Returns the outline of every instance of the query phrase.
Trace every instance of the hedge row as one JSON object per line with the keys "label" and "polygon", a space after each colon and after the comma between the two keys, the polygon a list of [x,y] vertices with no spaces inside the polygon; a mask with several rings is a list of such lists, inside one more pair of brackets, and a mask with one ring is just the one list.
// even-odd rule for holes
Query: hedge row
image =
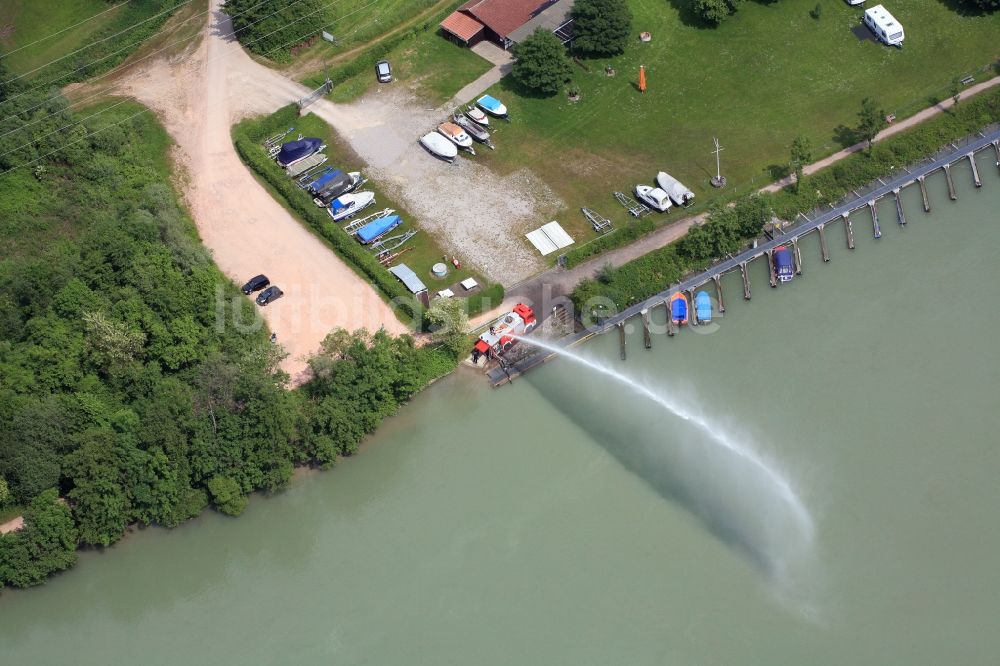
{"label": "hedge row", "polygon": [[[252,135],[247,128],[247,120],[233,128],[234,144],[244,163],[263,179],[282,196],[288,206],[312,227],[314,231],[328,242],[342,259],[354,270],[373,284],[387,299],[402,304],[401,311],[412,320],[416,315],[417,309],[412,295],[375,257],[372,253],[358,244],[352,237],[330,223],[330,219],[324,210],[315,205],[311,196],[301,188],[279,168],[261,147],[262,137]],[[296,121],[297,113],[295,107],[291,106],[281,110],[272,117],[280,126]]]}
{"label": "hedge row", "polygon": [[656,221],[651,216],[639,220],[634,223],[624,227],[619,227],[588,243],[566,252],[566,267],[571,268],[586,260],[610,250],[627,245],[653,231],[657,226]]}

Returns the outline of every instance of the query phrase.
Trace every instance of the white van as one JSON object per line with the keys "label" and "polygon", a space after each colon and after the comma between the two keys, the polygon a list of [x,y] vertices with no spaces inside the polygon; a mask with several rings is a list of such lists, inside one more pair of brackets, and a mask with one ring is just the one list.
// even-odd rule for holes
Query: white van
{"label": "white van", "polygon": [[891,46],[901,47],[904,39],[904,30],[900,23],[880,4],[865,10],[864,22],[880,41]]}

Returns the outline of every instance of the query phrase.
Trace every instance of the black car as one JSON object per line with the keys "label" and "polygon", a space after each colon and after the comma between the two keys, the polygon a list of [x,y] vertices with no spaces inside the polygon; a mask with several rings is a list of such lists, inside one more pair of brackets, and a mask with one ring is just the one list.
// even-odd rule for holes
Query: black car
{"label": "black car", "polygon": [[242,286],[241,290],[245,295],[249,295],[254,292],[262,289],[268,286],[270,282],[267,276],[261,274],[252,278]]}
{"label": "black car", "polygon": [[387,83],[392,82],[392,76],[391,67],[388,61],[382,60],[377,62],[375,68],[378,81],[382,83]]}
{"label": "black car", "polygon": [[256,298],[256,303],[261,306],[265,306],[283,296],[283,292],[276,286],[270,286],[259,294]]}

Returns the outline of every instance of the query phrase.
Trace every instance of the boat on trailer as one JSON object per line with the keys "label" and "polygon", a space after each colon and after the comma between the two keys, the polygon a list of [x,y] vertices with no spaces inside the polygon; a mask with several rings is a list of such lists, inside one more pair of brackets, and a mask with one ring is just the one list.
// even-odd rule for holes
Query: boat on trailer
{"label": "boat on trailer", "polygon": [[497,99],[489,95],[484,95],[476,101],[477,106],[487,113],[498,118],[509,119],[507,107]]}
{"label": "boat on trailer", "polygon": [[665,172],[661,171],[656,175],[656,182],[659,187],[666,192],[675,205],[682,206],[686,206],[690,205],[694,198],[694,193],[676,179]]}
{"label": "boat on trailer", "polygon": [[781,282],[788,282],[792,280],[794,275],[793,259],[791,250],[785,246],[777,246],[773,253],[773,262],[775,277]]}
{"label": "boat on trailer", "polygon": [[487,129],[490,125],[488,116],[480,109],[470,105],[463,114],[474,122]]}
{"label": "boat on trailer", "polygon": [[339,221],[348,219],[371,205],[375,204],[375,193],[368,191],[353,193],[347,193],[333,200],[327,208],[327,211],[334,221]]}
{"label": "boat on trailer", "polygon": [[299,177],[303,174],[324,164],[328,158],[324,153],[315,153],[298,161],[294,164],[286,168],[286,174],[293,179]]}
{"label": "boat on trailer", "polygon": [[322,150],[325,146],[320,138],[306,138],[300,140],[284,143],[281,147],[276,156],[276,160],[280,167],[286,168]]}
{"label": "boat on trailer", "polygon": [[490,138],[490,134],[484,127],[473,121],[463,114],[455,113],[453,116],[454,123],[463,129],[474,140],[484,144],[491,149],[495,148]]}
{"label": "boat on trailer", "polygon": [[473,140],[469,134],[460,126],[453,122],[443,122],[438,127],[438,132],[454,143],[457,147],[467,151],[475,156],[475,151],[473,147]]}
{"label": "boat on trailer", "polygon": [[314,192],[314,203],[321,207],[327,207],[335,199],[343,195],[353,191],[367,181],[360,172],[355,172],[345,173],[339,170],[336,176],[325,185],[321,190]]}
{"label": "boat on trailer", "polygon": [[686,297],[681,292],[675,292],[670,298],[670,313],[671,319],[675,324],[682,325],[687,324],[688,320],[688,305]]}
{"label": "boat on trailer", "polygon": [[702,290],[697,292],[695,299],[695,309],[698,321],[702,323],[708,323],[712,321],[713,309],[710,296],[706,291]]}
{"label": "boat on trailer", "polygon": [[649,207],[660,212],[667,212],[671,206],[671,202],[667,192],[660,188],[656,188],[645,185],[637,185],[635,188],[635,193],[639,200]]}
{"label": "boat on trailer", "polygon": [[453,162],[457,156],[457,146],[451,141],[435,130],[423,136],[419,141],[424,148],[434,155],[448,162]]}
{"label": "boat on trailer", "polygon": [[360,242],[366,245],[372,243],[380,238],[393,229],[402,224],[402,220],[400,216],[395,214],[391,214],[375,220],[358,229],[355,235]]}

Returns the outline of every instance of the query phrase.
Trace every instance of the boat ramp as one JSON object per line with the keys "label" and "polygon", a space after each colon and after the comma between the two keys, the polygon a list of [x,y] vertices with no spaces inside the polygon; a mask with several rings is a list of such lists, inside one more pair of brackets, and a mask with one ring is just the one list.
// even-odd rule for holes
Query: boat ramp
{"label": "boat ramp", "polygon": [[[770,263],[773,259],[773,251],[780,245],[792,245],[794,271],[799,276],[802,272],[802,258],[797,241],[808,234],[815,232],[819,235],[823,262],[830,260],[825,227],[832,223],[843,222],[847,247],[854,250],[854,230],[850,217],[856,210],[867,208],[870,213],[873,237],[881,239],[882,231],[877,208],[878,201],[887,196],[894,197],[897,222],[901,227],[907,224],[900,199],[901,190],[916,183],[919,187],[925,212],[931,212],[930,201],[924,181],[927,176],[939,170],[945,173],[950,200],[957,200],[957,195],[951,169],[953,164],[967,159],[971,165],[974,185],[981,188],[982,183],[975,157],[978,152],[992,149],[1000,169],[1000,126],[992,126],[974,136],[946,147],[937,155],[909,168],[903,168],[893,177],[876,181],[864,193],[856,192],[845,202],[811,214],[799,216],[799,221],[782,233],[761,242],[739,254],[719,262],[708,269],[685,280],[590,327],[565,336],[555,344],[564,347],[576,345],[592,337],[618,328],[621,358],[626,359],[625,321],[637,316],[642,318],[645,348],[650,349],[653,343],[649,331],[649,311],[662,305],[669,309],[669,297],[676,292],[692,295],[701,287],[713,282],[721,313],[725,311],[721,277],[728,272],[738,271],[742,279],[744,300],[750,300],[752,295],[747,266],[750,262],[763,257]],[[525,372],[550,360],[559,352],[534,349],[536,353],[524,354],[520,359],[504,362],[488,371],[488,378],[494,387],[506,384]],[[778,286],[771,270],[771,287]],[[668,316],[668,334],[674,334]],[[697,325],[696,316],[691,323]]]}

